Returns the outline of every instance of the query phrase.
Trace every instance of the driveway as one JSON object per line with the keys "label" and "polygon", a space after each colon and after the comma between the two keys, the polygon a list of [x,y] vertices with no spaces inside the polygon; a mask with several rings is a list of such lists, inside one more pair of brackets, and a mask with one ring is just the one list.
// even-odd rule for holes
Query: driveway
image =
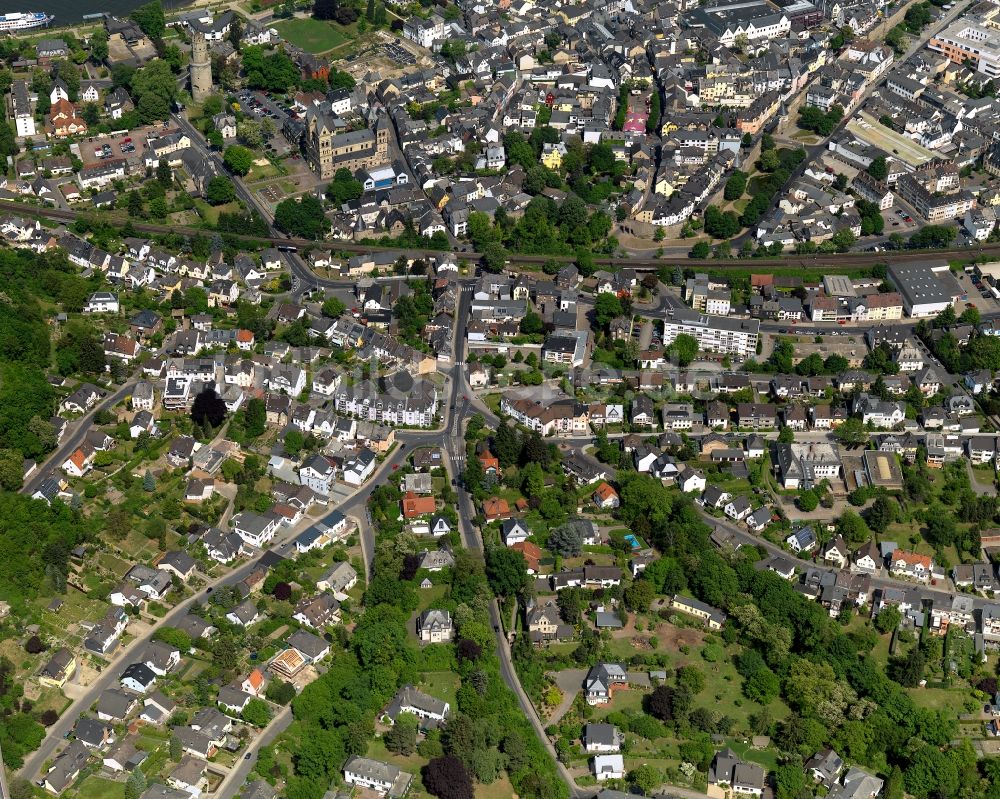
{"label": "driveway", "polygon": [[562,700],[547,718],[548,724],[557,724],[570,709],[577,695],[581,691],[583,683],[587,673],[586,669],[567,669],[552,674],[553,680],[563,694]]}

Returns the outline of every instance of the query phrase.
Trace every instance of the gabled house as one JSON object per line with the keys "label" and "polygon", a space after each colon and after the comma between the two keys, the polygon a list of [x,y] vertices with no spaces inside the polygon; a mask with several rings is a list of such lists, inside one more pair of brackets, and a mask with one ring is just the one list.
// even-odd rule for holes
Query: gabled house
{"label": "gabled house", "polygon": [[811,552],[817,546],[817,539],[811,526],[806,526],[794,531],[784,540],[792,551],[798,554]]}
{"label": "gabled house", "polygon": [[925,582],[929,581],[934,568],[933,559],[929,556],[907,551],[896,549],[889,558],[889,570],[891,575],[895,577],[903,577]]}
{"label": "gabled house", "polygon": [[596,505],[603,510],[612,509],[619,507],[620,501],[617,491],[606,482],[602,482],[593,493],[593,499]]}
{"label": "gabled house", "polygon": [[501,526],[501,535],[506,546],[510,547],[515,544],[525,542],[531,534],[531,532],[526,523],[520,519],[505,519]]}
{"label": "gabled house", "polygon": [[584,749],[588,754],[615,753],[620,752],[625,737],[615,725],[604,723],[589,723],[584,726],[582,738]]}
{"label": "gabled house", "polygon": [[120,678],[120,682],[123,688],[139,694],[144,694],[154,686],[157,678],[155,672],[144,663],[138,662],[129,665],[123,672]]}
{"label": "gabled house", "polygon": [[628,675],[623,666],[611,663],[600,663],[590,669],[584,680],[584,692],[587,703],[591,705],[608,704],[615,690],[627,687],[629,683]]}
{"label": "gabled house", "polygon": [[842,536],[838,534],[824,544],[821,549],[821,555],[824,561],[828,562],[839,568],[843,568],[848,564],[850,557],[850,551],[845,542]]}
{"label": "gabled house", "polygon": [[451,641],[454,633],[453,623],[449,612],[445,610],[430,609],[423,612],[417,619],[416,629],[419,640],[423,643],[442,643]]}
{"label": "gabled house", "polygon": [[401,714],[408,713],[417,717],[422,728],[431,728],[442,724],[447,718],[450,712],[450,706],[448,702],[436,698],[416,689],[411,685],[404,685],[398,692],[382,714],[382,718],[394,724]]}

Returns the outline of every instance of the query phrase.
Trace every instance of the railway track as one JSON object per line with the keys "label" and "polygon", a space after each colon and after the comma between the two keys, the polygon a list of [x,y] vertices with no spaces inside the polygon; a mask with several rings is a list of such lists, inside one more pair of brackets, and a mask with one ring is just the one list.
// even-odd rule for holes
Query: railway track
{"label": "railway track", "polygon": [[[931,260],[968,260],[972,257],[991,257],[1000,260],[1000,244],[986,244],[976,249],[962,248],[940,250],[894,251],[875,254],[857,253],[813,255],[790,255],[778,257],[721,260],[688,258],[685,253],[665,254],[662,258],[618,257],[595,258],[593,262],[602,267],[626,267],[642,271],[654,271],[666,264],[718,270],[765,271],[769,268],[795,268],[820,270],[869,267],[881,263],[910,263]],[[334,250],[359,254],[379,251],[404,252],[423,257],[433,257],[442,254],[439,250],[372,245],[339,241],[323,243],[308,239],[232,234],[239,239],[255,242],[264,242],[279,247],[301,249],[325,245]],[[0,211],[22,216],[70,223],[92,214],[82,211],[29,206],[10,201],[0,201]],[[132,227],[138,232],[154,234],[180,233],[185,235],[210,234],[215,231],[189,226],[163,225],[132,221]],[[510,265],[540,266],[549,261],[573,262],[573,256],[510,254]],[[470,262],[482,258],[480,253],[471,251],[456,253]]]}

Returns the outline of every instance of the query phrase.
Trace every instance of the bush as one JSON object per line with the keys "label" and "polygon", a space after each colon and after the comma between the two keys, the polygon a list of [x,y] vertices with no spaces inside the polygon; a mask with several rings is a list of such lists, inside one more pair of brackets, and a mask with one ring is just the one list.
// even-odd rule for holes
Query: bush
{"label": "bush", "polygon": [[45,651],[47,647],[43,641],[36,635],[32,635],[25,643],[24,647],[27,652],[31,654],[37,654]]}
{"label": "bush", "polygon": [[55,710],[50,709],[43,712],[38,718],[38,720],[43,726],[48,727],[55,723],[58,720],[59,716]]}

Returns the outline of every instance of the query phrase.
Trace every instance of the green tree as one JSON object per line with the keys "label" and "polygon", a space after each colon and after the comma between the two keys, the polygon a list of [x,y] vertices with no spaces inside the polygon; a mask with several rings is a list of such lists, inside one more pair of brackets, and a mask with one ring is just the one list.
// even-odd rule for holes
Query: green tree
{"label": "green tree", "polygon": [[602,292],[597,295],[594,304],[595,321],[600,328],[607,329],[611,320],[622,315],[623,311],[622,303],[618,296],[609,292]]}
{"label": "green tree", "polygon": [[718,239],[730,239],[740,231],[741,227],[739,219],[735,213],[731,211],[723,212],[714,205],[709,205],[706,209],[704,216],[704,229],[706,233]]}
{"label": "green tree", "polygon": [[23,456],[18,450],[10,449],[0,449],[0,488],[9,491],[17,491],[22,487],[24,471]]}
{"label": "green tree", "polygon": [[416,749],[418,726],[418,719],[411,713],[399,713],[394,724],[384,735],[385,746],[391,752],[407,757],[413,754]]}
{"label": "green tree", "polygon": [[663,776],[660,771],[653,766],[648,764],[642,764],[628,774],[628,781],[637,788],[646,796],[651,796],[656,789],[663,784]]}
{"label": "green tree", "polygon": [[136,766],[131,773],[126,781],[124,795],[126,799],[138,799],[145,791],[147,787],[147,782],[144,774],[140,766]]}
{"label": "green tree", "polygon": [[543,322],[541,316],[535,312],[529,311],[521,320],[519,327],[520,332],[529,335],[543,333]]}
{"label": "green tree", "polygon": [[244,721],[256,727],[261,728],[266,726],[271,719],[271,710],[269,705],[263,699],[255,698],[249,701],[241,714]]}
{"label": "green tree", "polygon": [[842,536],[849,545],[857,545],[871,539],[871,531],[860,516],[854,511],[849,509],[845,509],[837,521],[836,528],[837,533]]}
{"label": "green tree", "polygon": [[323,315],[334,319],[339,318],[346,310],[346,306],[338,297],[330,297],[323,302],[322,309]]}
{"label": "green tree", "polygon": [[135,72],[130,79],[130,92],[136,102],[136,110],[141,121],[146,124],[167,119],[170,113],[170,105],[177,95],[178,91],[177,81],[168,63],[163,60],[154,60]]}
{"label": "green tree", "polygon": [[727,201],[733,201],[742,197],[746,189],[747,181],[747,174],[739,170],[735,170],[725,184],[724,197]]}
{"label": "green tree", "polygon": [[285,434],[284,443],[284,449],[286,453],[292,456],[297,456],[304,446],[305,440],[303,435],[298,429],[291,429]]}
{"label": "green tree", "polygon": [[162,5],[159,0],[155,0],[132,11],[131,18],[151,39],[156,40],[162,39],[166,29],[165,17]]}
{"label": "green tree", "polygon": [[573,557],[579,555],[582,550],[582,535],[578,526],[566,524],[550,529],[547,547],[550,551],[563,557]]}
{"label": "green tree", "polygon": [[958,318],[958,321],[963,324],[973,325],[975,326],[979,324],[981,320],[981,315],[979,311],[976,307],[967,307]]}
{"label": "green tree", "polygon": [[173,183],[173,173],[169,163],[165,158],[161,158],[158,163],[156,171],[156,177],[158,182],[165,188],[169,188]]}
{"label": "green tree", "polygon": [[524,557],[521,553],[506,547],[496,546],[486,550],[486,572],[491,587],[498,596],[506,598],[516,596],[524,590],[529,582]]}
{"label": "green tree", "polygon": [[483,266],[488,272],[496,274],[500,273],[503,269],[506,263],[508,255],[507,251],[499,242],[491,241],[484,246],[482,252],[482,262]]}
{"label": "green tree", "polygon": [[788,763],[778,767],[775,772],[776,799],[800,799],[806,787],[806,781],[805,772],[801,765],[794,763]]}
{"label": "green tree", "polygon": [[142,218],[144,215],[144,204],[141,196],[137,190],[131,190],[127,196],[127,208],[129,216],[133,218]]}
{"label": "green tree", "polygon": [[689,257],[696,259],[704,259],[709,258],[712,252],[710,243],[706,241],[700,241],[695,243],[689,253]]}
{"label": "green tree", "polygon": [[903,615],[896,606],[889,606],[884,608],[873,618],[873,625],[879,632],[885,634],[893,631],[898,628]]}
{"label": "green tree", "polygon": [[169,208],[166,201],[163,197],[157,197],[150,201],[149,207],[150,215],[151,216],[156,219],[163,219],[169,214]]}
{"label": "green tree", "polygon": [[363,186],[350,171],[341,167],[335,174],[333,181],[327,186],[327,197],[338,205],[358,199],[363,193]]}
{"label": "green tree", "polygon": [[235,190],[232,181],[221,175],[214,177],[207,183],[205,193],[206,200],[212,205],[220,205],[232,202],[235,198]]}
{"label": "green tree", "polygon": [[266,428],[266,407],[262,399],[256,398],[252,398],[248,401],[244,419],[245,430],[248,436],[255,438],[263,434]]}
{"label": "green tree", "polygon": [[811,491],[804,491],[797,499],[797,504],[800,509],[805,512],[812,512],[819,506],[819,500],[815,492],[810,490]]}
{"label": "green tree", "polygon": [[853,246],[856,241],[856,236],[850,228],[845,227],[835,233],[831,238],[831,242],[838,252],[847,252]]}
{"label": "green tree", "polygon": [[143,482],[143,490],[149,493],[153,493],[156,489],[156,481],[151,471],[147,469],[144,475]]}
{"label": "green tree", "polygon": [[891,678],[905,687],[917,687],[922,679],[925,666],[925,657],[919,646],[914,646],[906,654],[890,659],[887,672]]}
{"label": "green tree", "polygon": [[698,344],[697,339],[688,334],[682,333],[676,336],[674,340],[667,349],[667,354],[671,359],[675,359],[679,366],[686,366],[693,362],[698,353]]}
{"label": "green tree", "polygon": [[860,420],[855,418],[851,418],[846,420],[836,428],[834,435],[840,443],[846,446],[857,446],[865,443],[869,440],[869,435]]}
{"label": "green tree", "polygon": [[312,194],[308,194],[298,199],[289,198],[279,203],[275,210],[274,222],[276,227],[283,232],[303,238],[316,239],[322,237],[329,228],[329,222],[326,217],[321,201]]}
{"label": "green tree", "polygon": [[647,580],[636,580],[624,590],[624,601],[627,608],[635,612],[644,612],[649,609],[655,595],[655,591],[652,584]]}
{"label": "green tree", "polygon": [[[248,174],[253,164],[254,157],[252,152],[246,148],[238,145],[234,145],[227,148],[224,153],[223,159],[226,166],[230,171],[238,175],[244,175]],[[286,200],[285,202],[295,202],[292,200]]]}
{"label": "green tree", "polygon": [[878,534],[883,534],[889,526],[897,520],[897,511],[898,505],[896,501],[885,494],[879,494],[872,505],[867,511],[865,515],[866,522],[871,529]]}
{"label": "green tree", "polygon": [[868,174],[877,181],[885,181],[888,176],[888,168],[885,156],[878,156],[871,162],[867,168]]}
{"label": "green tree", "polygon": [[295,686],[276,677],[269,682],[265,691],[266,698],[270,701],[280,705],[287,705],[296,697]]}

